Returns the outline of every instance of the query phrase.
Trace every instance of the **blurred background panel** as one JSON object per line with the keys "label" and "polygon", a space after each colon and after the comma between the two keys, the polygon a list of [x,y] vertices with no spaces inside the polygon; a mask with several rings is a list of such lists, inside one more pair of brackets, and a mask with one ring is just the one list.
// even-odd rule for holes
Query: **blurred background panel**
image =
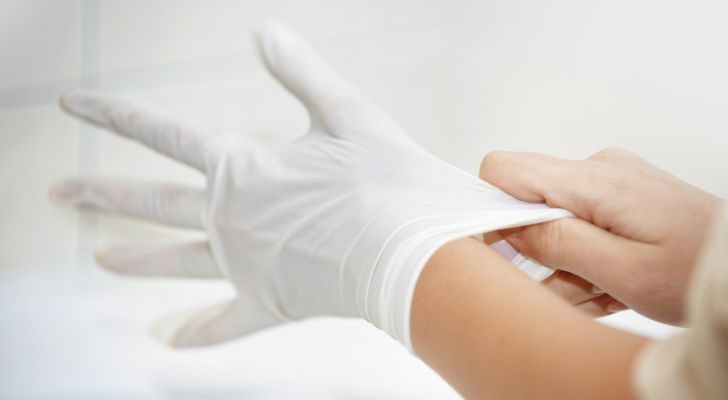
{"label": "blurred background panel", "polygon": [[[265,73],[255,54],[250,33],[257,23],[271,17],[284,20],[310,38],[334,68],[382,106],[423,146],[447,161],[476,174],[482,155],[497,149],[544,152],[567,158],[583,158],[605,147],[620,146],[719,196],[728,197],[728,99],[728,54],[725,50],[727,3],[719,1],[532,1],[451,0],[353,1],[329,0],[203,1],[0,0],[0,349],[0,398],[346,398],[458,398],[444,382],[382,333],[359,321],[324,319],[293,324],[213,349],[175,352],[156,344],[147,333],[148,326],[165,313],[184,310],[232,296],[232,289],[223,283],[164,280],[120,279],[95,269],[92,249],[116,241],[165,241],[200,235],[112,217],[96,217],[53,208],[46,201],[46,187],[66,176],[97,174],[204,184],[201,176],[142,147],[68,118],[56,106],[57,97],[68,89],[81,86],[110,91],[145,100],[185,116],[269,140],[290,140],[305,130],[308,120],[301,106]],[[657,337],[675,331],[628,312],[607,318],[606,323]]]}

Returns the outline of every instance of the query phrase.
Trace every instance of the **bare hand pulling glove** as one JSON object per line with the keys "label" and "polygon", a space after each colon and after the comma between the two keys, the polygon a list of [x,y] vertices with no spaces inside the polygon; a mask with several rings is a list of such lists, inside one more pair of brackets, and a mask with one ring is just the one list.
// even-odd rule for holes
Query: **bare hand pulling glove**
{"label": "bare hand pulling glove", "polygon": [[[209,235],[209,243],[185,243],[140,251],[127,247],[101,254],[101,262],[113,269],[133,274],[223,277],[232,281],[239,296],[232,301],[165,320],[161,335],[174,347],[202,346],[232,339],[288,320],[325,315],[365,318],[411,349],[409,328],[411,303],[417,279],[428,258],[443,244],[456,238],[570,216],[567,211],[519,201],[498,189],[438,159],[419,147],[382,111],[331,71],[308,43],[282,24],[271,22],[260,27],[256,38],[266,68],[307,107],[311,121],[309,132],[293,143],[255,144],[238,135],[197,127],[178,118],[117,97],[85,90],[75,90],[62,97],[61,106],[71,114],[134,139],[207,174],[207,190],[168,185],[89,179],[70,180],[54,188],[51,195],[62,202],[140,217],[189,228],[204,229]],[[539,280],[548,276],[550,270],[527,262],[530,275]]]}
{"label": "bare hand pulling glove", "polygon": [[567,160],[531,153],[494,152],[485,157],[481,166],[481,177],[519,199],[564,208],[578,216],[515,230],[516,234],[503,232],[509,243],[526,255],[546,264],[589,280],[618,300],[648,317],[668,323],[678,323],[683,320],[687,287],[711,222],[724,204],[720,198],[684,182],[650,164],[636,155],[621,149],[606,149],[585,160]]}

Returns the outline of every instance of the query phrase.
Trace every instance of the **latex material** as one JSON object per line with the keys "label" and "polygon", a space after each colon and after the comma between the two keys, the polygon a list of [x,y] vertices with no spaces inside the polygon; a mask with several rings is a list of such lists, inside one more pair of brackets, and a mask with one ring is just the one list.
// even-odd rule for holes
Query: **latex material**
{"label": "latex material", "polygon": [[[324,315],[365,318],[411,349],[409,330],[410,308],[418,276],[431,255],[444,243],[462,237],[569,216],[567,211],[521,202],[486,183],[442,161],[422,149],[385,114],[359,92],[332,72],[307,42],[281,23],[271,22],[262,25],[256,36],[262,58],[271,73],[305,105],[311,117],[310,131],[292,143],[250,143],[239,136],[181,121],[176,117],[118,97],[87,91],[74,91],[63,97],[62,106],[70,113],[137,140],[204,172],[208,178],[206,190],[171,186],[75,179],[56,188],[52,196],[62,201],[188,227],[198,226],[190,216],[203,209],[201,225],[208,234],[211,256],[185,257],[174,254],[175,246],[127,252],[134,257],[107,250],[100,259],[121,273],[224,277],[233,283],[239,296],[232,301],[170,318],[155,326],[156,335],[169,344],[180,347],[199,346],[225,341],[289,320]],[[525,259],[502,243],[495,247],[538,280],[547,277],[550,271]],[[209,252],[204,243],[178,246],[179,251]],[[197,259],[202,265],[198,269],[173,264]],[[160,257],[173,261],[147,263],[139,257],[158,261]]]}
{"label": "latex material", "polygon": [[[246,294],[257,292],[267,311],[283,320],[330,314],[348,317],[364,317],[409,347],[409,311],[415,284],[422,268],[434,251],[448,241],[486,231],[540,222],[566,215],[563,211],[519,202],[478,179],[436,159],[408,140],[397,140],[401,132],[391,131],[392,139],[375,135],[335,140],[327,132],[311,131],[307,137],[291,145],[253,148],[236,140],[231,143],[218,166],[211,189],[205,225],[210,233],[213,252],[224,272]],[[293,194],[290,188],[301,188]]]}

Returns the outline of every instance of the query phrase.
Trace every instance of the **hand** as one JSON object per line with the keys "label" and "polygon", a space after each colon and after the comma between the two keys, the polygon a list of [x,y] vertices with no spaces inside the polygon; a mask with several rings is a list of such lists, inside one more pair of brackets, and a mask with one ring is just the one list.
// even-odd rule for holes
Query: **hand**
{"label": "hand", "polygon": [[524,254],[544,264],[573,273],[595,284],[613,297],[646,316],[668,323],[677,323],[683,318],[686,288],[711,219],[723,203],[720,199],[700,189],[685,183],[629,152],[617,149],[606,149],[583,161],[564,160],[540,154],[496,152],[487,155],[481,164],[480,177],[519,199],[567,209],[579,218],[569,218],[502,233],[511,245]]}
{"label": "hand", "polygon": [[312,121],[308,133],[292,143],[252,143],[233,133],[200,127],[119,97],[83,90],[73,91],[63,97],[60,105],[71,114],[139,141],[206,174],[207,190],[152,183],[121,182],[95,178],[69,181],[53,189],[52,196],[66,203],[207,231],[209,241],[140,249],[127,246],[100,253],[99,262],[113,270],[130,274],[222,277],[229,279],[237,290],[236,299],[162,322],[157,335],[175,347],[199,346],[226,341],[289,320],[325,315],[366,318],[411,349],[409,329],[411,301],[417,279],[428,258],[443,244],[461,237],[568,216],[569,212],[520,201],[468,174],[445,163],[420,148],[387,115],[346,82],[333,73],[306,41],[280,23],[265,23],[256,37],[262,58],[270,72],[305,105]]}

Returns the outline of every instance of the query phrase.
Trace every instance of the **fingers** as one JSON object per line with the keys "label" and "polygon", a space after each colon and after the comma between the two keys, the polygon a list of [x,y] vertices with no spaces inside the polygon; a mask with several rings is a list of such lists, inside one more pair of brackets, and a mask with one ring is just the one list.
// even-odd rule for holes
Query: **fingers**
{"label": "fingers", "polygon": [[83,179],[70,179],[53,186],[48,194],[51,200],[60,204],[85,208],[139,218],[176,226],[197,229],[202,229],[201,217],[205,199],[205,195],[203,190],[180,185],[91,178]]}
{"label": "fingers", "polygon": [[586,313],[595,318],[605,316],[620,311],[628,309],[628,307],[616,300],[599,288],[578,276],[565,271],[559,270],[543,282],[543,284],[576,308]]}
{"label": "fingers", "polygon": [[627,306],[609,296],[609,295],[604,294],[596,298],[584,302],[580,304],[576,305],[577,308],[595,318],[601,317],[621,311],[628,310]]}
{"label": "fingers", "polygon": [[543,281],[544,285],[553,291],[569,303],[574,305],[582,303],[601,296],[603,293],[595,292],[593,284],[575,275],[565,271],[559,270]]}
{"label": "fingers", "polygon": [[614,211],[614,194],[624,190],[625,180],[621,174],[614,173],[614,169],[609,165],[595,161],[578,161],[564,160],[545,155],[532,153],[498,152],[489,153],[481,162],[480,177],[515,197],[528,202],[543,202],[553,207],[565,208],[580,218],[597,224],[609,230],[610,218],[597,218],[601,214],[610,214],[599,211],[609,208]]}
{"label": "fingers", "polygon": [[[521,253],[545,265],[577,275],[596,285],[609,293],[620,293],[633,277],[622,276],[614,271],[640,271],[640,261],[645,257],[652,257],[655,248],[651,245],[633,241],[611,233],[578,218],[565,218],[563,219],[516,229],[501,231],[501,233],[508,242]],[[631,265],[635,268],[624,268]]]}
{"label": "fingers", "polygon": [[157,322],[152,328],[152,335],[161,342],[172,347],[181,348],[202,347],[229,341],[271,326],[279,322],[257,302],[246,302],[239,299],[234,301],[227,302],[168,317]]}
{"label": "fingers", "polygon": [[217,267],[210,253],[209,244],[205,241],[195,241],[197,242],[180,243],[169,245],[146,245],[134,244],[118,245],[96,252],[96,258],[99,265],[113,272],[125,275],[196,278],[223,278],[222,273]]}
{"label": "fingers", "polygon": [[496,186],[515,197],[524,201],[536,203],[546,202],[545,194],[547,186],[545,180],[549,180],[546,176],[553,176],[553,171],[561,161],[553,157],[535,153],[519,153],[496,151],[486,155],[481,162],[479,174],[480,178]]}
{"label": "fingers", "polygon": [[313,126],[322,125],[325,130],[333,134],[345,134],[352,130],[359,130],[369,126],[371,122],[382,121],[391,122],[383,112],[363,97],[361,93],[350,84],[335,74],[319,55],[310,43],[284,24],[274,21],[267,21],[256,30],[255,39],[264,63],[273,76],[278,80],[295,96],[303,102],[310,114]]}
{"label": "fingers", "polygon": [[217,153],[222,142],[220,134],[209,129],[195,126],[189,122],[182,121],[176,116],[155,110],[151,107],[116,96],[83,89],[75,89],[62,96],[60,103],[61,107],[70,114],[140,142],[160,152],[202,171],[206,169],[206,158],[213,159],[217,158],[213,153]]}

